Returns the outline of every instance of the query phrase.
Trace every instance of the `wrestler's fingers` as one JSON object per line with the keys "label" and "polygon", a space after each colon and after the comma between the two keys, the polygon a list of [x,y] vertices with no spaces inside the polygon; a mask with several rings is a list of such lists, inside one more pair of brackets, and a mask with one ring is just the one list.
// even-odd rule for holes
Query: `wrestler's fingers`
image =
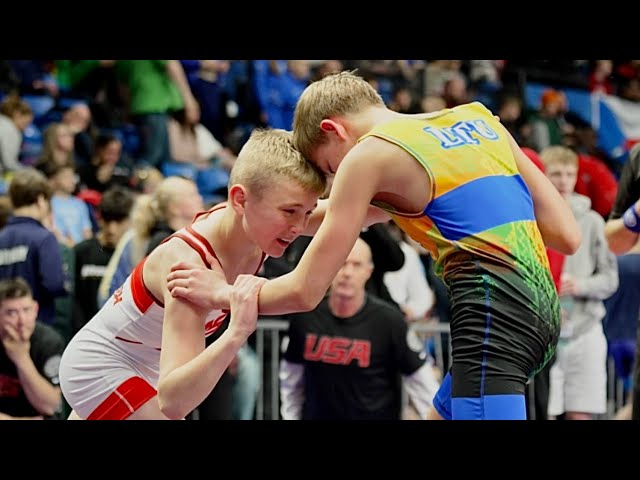
{"label": "wrestler's fingers", "polygon": [[167,283],[167,287],[170,291],[171,290],[177,287],[188,288],[190,283],[190,279],[188,277],[184,277],[182,278],[176,278],[168,281]]}
{"label": "wrestler's fingers", "polygon": [[179,261],[171,265],[170,272],[181,272],[186,275],[185,271],[189,270],[198,269],[202,269],[205,267],[201,264],[184,261]]}
{"label": "wrestler's fingers", "polygon": [[185,287],[175,286],[177,287],[169,288],[169,291],[172,297],[182,297],[186,296],[187,290]]}

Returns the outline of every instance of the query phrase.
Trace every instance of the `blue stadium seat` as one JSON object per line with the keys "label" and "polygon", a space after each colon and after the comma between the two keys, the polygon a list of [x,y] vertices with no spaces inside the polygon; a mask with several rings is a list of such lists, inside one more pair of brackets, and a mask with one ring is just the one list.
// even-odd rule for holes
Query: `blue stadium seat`
{"label": "blue stadium seat", "polygon": [[35,164],[43,149],[43,136],[39,127],[33,123],[27,127],[23,133],[23,139],[19,159],[21,163],[32,166]]}
{"label": "blue stadium seat", "polygon": [[191,179],[195,182],[198,175],[198,169],[194,165],[186,163],[174,162],[164,162],[161,167],[161,171],[165,177],[174,176],[179,176]]}
{"label": "blue stadium seat", "polygon": [[52,97],[45,95],[25,95],[21,97],[24,101],[28,103],[33,111],[35,119],[39,119],[48,113],[55,105],[55,101]]}
{"label": "blue stadium seat", "polygon": [[210,167],[199,171],[196,178],[196,182],[199,190],[202,196],[215,194],[220,190],[228,186],[229,178],[229,173],[222,168]]}

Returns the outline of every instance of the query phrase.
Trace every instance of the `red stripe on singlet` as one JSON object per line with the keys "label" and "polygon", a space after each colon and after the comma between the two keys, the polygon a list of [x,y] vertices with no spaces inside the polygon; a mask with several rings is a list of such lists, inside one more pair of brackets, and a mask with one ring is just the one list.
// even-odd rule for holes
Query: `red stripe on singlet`
{"label": "red stripe on singlet", "polygon": [[[184,241],[199,254],[205,265],[210,269],[211,265],[207,262],[205,253],[202,247],[204,247],[213,257],[217,259],[217,257],[213,248],[207,239],[197,232],[191,227],[191,226],[187,226],[184,230],[179,231],[169,236],[162,241],[161,244],[166,242],[175,237],[182,239]],[[223,202],[206,211],[200,212],[195,215],[192,224],[201,216],[210,214],[217,210],[226,207],[226,202]],[[191,239],[189,235],[193,237]]]}
{"label": "red stripe on singlet", "polygon": [[211,213],[222,208],[225,208],[227,202],[222,202],[209,209],[210,210],[200,212],[195,215],[193,219],[192,224],[201,216],[210,214]]}
{"label": "red stripe on singlet", "polygon": [[[131,282],[132,296],[135,303],[139,310],[144,314],[152,304],[156,301],[153,296],[146,287],[143,280],[143,267],[146,260],[146,256],[135,268],[132,273]],[[161,303],[157,302],[161,305]]]}
{"label": "red stripe on singlet", "polygon": [[132,377],[124,382],[113,392],[88,416],[87,420],[124,420],[141,407],[145,403],[156,395],[157,391],[147,382],[140,377]]}
{"label": "red stripe on singlet", "polygon": [[173,233],[172,237],[179,238],[186,242],[186,243],[198,253],[206,267],[210,270],[211,266],[207,260],[206,255],[201,246],[194,240],[188,235],[181,232],[178,232],[174,234]]}
{"label": "red stripe on singlet", "polygon": [[212,247],[207,239],[197,232],[190,226],[186,226],[186,230],[198,240],[202,243],[211,255],[218,259]]}

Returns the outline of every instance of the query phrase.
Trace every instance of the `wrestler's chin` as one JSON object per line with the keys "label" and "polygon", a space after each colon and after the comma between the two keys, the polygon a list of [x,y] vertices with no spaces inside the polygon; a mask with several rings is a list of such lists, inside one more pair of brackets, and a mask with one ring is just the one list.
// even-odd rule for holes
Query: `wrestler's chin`
{"label": "wrestler's chin", "polygon": [[291,243],[287,241],[281,239],[277,239],[269,245],[269,249],[264,252],[271,257],[276,258],[280,258],[285,252]]}

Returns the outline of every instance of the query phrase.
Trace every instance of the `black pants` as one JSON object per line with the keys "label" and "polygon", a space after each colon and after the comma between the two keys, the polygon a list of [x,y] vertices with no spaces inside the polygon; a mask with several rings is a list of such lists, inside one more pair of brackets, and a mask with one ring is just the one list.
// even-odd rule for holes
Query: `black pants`
{"label": "black pants", "polygon": [[549,387],[550,383],[550,371],[555,359],[555,355],[533,379],[533,390],[534,394],[532,399],[531,397],[529,388],[526,389],[525,394],[525,398],[527,406],[528,419],[533,420],[547,420],[548,418]]}

